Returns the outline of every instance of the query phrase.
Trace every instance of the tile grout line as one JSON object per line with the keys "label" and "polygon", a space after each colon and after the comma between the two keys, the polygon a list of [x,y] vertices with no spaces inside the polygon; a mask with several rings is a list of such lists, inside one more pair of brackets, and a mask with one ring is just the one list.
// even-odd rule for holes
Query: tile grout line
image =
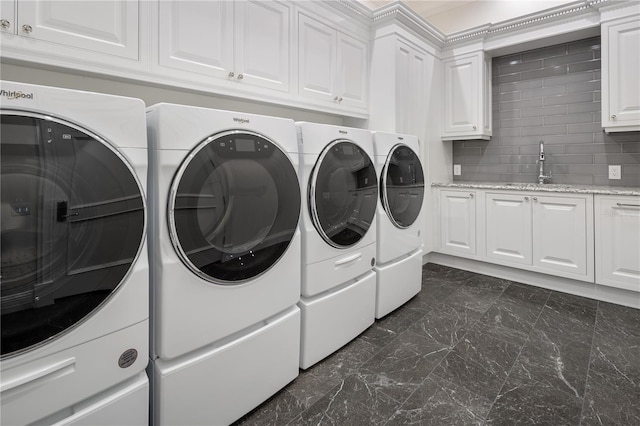
{"label": "tile grout line", "polygon": [[597,301],[596,310],[596,314],[594,322],[594,327],[593,329],[591,346],[589,356],[589,360],[585,380],[585,387],[583,397],[583,402],[580,413],[580,420],[577,426],[580,426],[584,417],[585,409],[585,404],[587,404],[587,392],[589,381],[589,374],[592,362],[592,358],[594,351],[596,328],[598,323],[598,319],[600,310],[600,301]]}
{"label": "tile grout line", "polygon": [[505,384],[510,376],[512,372],[514,367],[518,361],[527,343],[529,342],[531,334],[535,328],[543,312],[546,305],[554,291],[551,290],[540,311],[527,336],[527,338],[522,346],[503,382],[498,394],[492,403],[490,408],[487,414],[487,418],[485,418],[484,423],[485,424],[496,402],[500,396]]}

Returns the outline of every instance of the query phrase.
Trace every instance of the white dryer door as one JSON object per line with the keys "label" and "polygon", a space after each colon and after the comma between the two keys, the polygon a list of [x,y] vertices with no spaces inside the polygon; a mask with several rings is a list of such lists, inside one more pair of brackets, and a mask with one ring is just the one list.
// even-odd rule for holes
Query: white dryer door
{"label": "white dryer door", "polygon": [[345,248],[357,244],[365,235],[372,224],[376,209],[378,188],[377,177],[373,163],[365,151],[353,142],[346,140],[337,140],[328,144],[322,152],[312,172],[309,191],[309,205],[314,225],[319,233],[327,243],[337,248]]}
{"label": "white dryer door", "polygon": [[69,330],[88,317],[115,292],[130,270],[144,242],[145,230],[145,210],[143,192],[132,169],[121,155],[106,141],[79,126],[43,115],[3,110],[1,117],[1,297],[2,357],[10,356],[36,346]]}
{"label": "white dryer door", "polygon": [[412,149],[402,143],[393,147],[387,158],[381,177],[381,199],[384,209],[392,223],[399,228],[406,228],[412,225],[418,217],[422,207],[424,195],[424,176],[422,166],[418,156]]}
{"label": "white dryer door", "polygon": [[296,171],[288,157],[274,142],[259,134],[237,130],[213,135],[202,142],[191,152],[179,169],[173,181],[168,209],[170,235],[175,249],[186,266],[197,275],[210,282],[225,285],[240,284],[263,273],[272,267],[287,250],[297,228],[300,212],[300,189]]}

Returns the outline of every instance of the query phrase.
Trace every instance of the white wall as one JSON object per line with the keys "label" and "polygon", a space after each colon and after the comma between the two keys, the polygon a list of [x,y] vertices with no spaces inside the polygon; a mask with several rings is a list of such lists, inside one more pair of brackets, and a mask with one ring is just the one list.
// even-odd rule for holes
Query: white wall
{"label": "white wall", "polygon": [[41,69],[11,64],[1,63],[0,68],[0,79],[5,80],[58,87],[140,98],[148,106],[161,102],[165,102],[205,107],[289,118],[298,121],[307,121],[330,124],[343,125],[343,117],[328,114],[252,101],[247,101],[194,92],[182,91],[172,88],[141,84],[137,82],[116,81],[95,76],[66,73],[61,71]]}

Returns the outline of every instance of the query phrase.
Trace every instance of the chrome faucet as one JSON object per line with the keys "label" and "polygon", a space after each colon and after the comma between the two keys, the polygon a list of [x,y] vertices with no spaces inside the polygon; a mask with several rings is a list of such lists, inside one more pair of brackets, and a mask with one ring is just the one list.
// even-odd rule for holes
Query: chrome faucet
{"label": "chrome faucet", "polygon": [[544,184],[546,180],[551,179],[552,175],[550,171],[548,175],[544,175],[544,165],[545,159],[544,146],[544,142],[540,140],[539,151],[539,158],[538,160],[539,164],[539,168],[538,183],[540,184]]}

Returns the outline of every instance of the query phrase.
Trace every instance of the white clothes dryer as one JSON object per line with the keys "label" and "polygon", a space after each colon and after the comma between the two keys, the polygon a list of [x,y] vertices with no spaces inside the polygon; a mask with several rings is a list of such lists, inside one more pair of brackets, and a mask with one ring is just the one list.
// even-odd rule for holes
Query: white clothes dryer
{"label": "white clothes dryer", "polygon": [[297,123],[300,155],[300,173],[305,194],[301,224],[302,236],[302,290],[299,304],[302,316],[300,367],[307,368],[329,355],[357,336],[374,322],[375,286],[376,227],[374,221],[378,196],[378,181],[373,161],[373,146],[370,132],[366,130],[302,122]]}
{"label": "white clothes dryer", "polygon": [[[1,195],[1,325],[2,333],[0,366],[1,424],[73,423],[80,415],[113,424],[148,424],[148,382],[144,371],[148,362],[149,298],[145,200],[147,167],[147,150],[144,105],[140,100],[108,95],[3,81],[0,85]],[[115,401],[128,411],[113,410],[108,407]]]}
{"label": "white clothes dryer", "polygon": [[419,155],[419,142],[416,136],[376,132],[372,132],[373,136],[376,168],[380,177],[380,201],[378,205],[377,224],[377,263],[375,268],[377,281],[376,300],[376,318],[382,318],[408,301],[420,291],[422,271],[422,230],[423,218],[421,214],[424,196],[424,174]]}
{"label": "white clothes dryer", "polygon": [[296,305],[300,292],[300,233],[298,229],[301,195],[297,172],[298,158],[295,122],[287,119],[169,104],[158,104],[149,108],[147,117],[150,148],[150,182],[151,229],[150,256],[154,261],[151,272],[152,292],[152,365],[149,373],[152,383],[152,423],[157,424],[228,424],[241,417],[298,376],[300,313]]}

